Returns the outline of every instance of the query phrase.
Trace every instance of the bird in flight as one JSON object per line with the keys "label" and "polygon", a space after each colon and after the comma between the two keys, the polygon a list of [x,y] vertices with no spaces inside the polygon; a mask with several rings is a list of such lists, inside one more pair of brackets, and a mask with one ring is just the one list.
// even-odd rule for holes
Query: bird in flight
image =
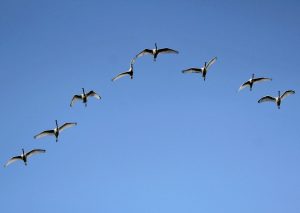
{"label": "bird in flight", "polygon": [[58,137],[61,131],[62,131],[67,128],[72,127],[77,125],[77,123],[76,122],[70,123],[65,123],[59,127],[58,128],[58,124],[57,120],[55,120],[56,124],[56,128],[52,130],[47,130],[40,133],[34,136],[34,139],[36,139],[46,136],[51,135],[55,136],[56,140],[57,143],[58,141]]}
{"label": "bird in flight", "polygon": [[279,110],[280,108],[280,107],[282,100],[286,98],[286,97],[290,95],[295,94],[295,91],[293,90],[289,90],[285,91],[281,96],[280,91],[278,91],[278,96],[276,97],[269,96],[265,96],[258,100],[258,103],[267,102],[267,101],[276,103],[276,104]]}
{"label": "bird in flight", "polygon": [[24,149],[22,149],[22,154],[19,156],[12,157],[12,158],[8,160],[6,164],[3,166],[6,167],[12,163],[18,160],[22,160],[26,166],[27,164],[27,158],[30,157],[35,154],[45,153],[46,151],[47,150],[39,149],[34,149],[26,153],[25,154]]}
{"label": "bird in flight", "polygon": [[135,62],[135,58],[133,58],[130,63],[130,67],[128,71],[124,72],[121,73],[116,76],[111,80],[114,81],[125,76],[129,75],[132,80],[133,78],[133,65]]}
{"label": "bird in flight", "polygon": [[249,86],[250,90],[251,92],[252,90],[252,88],[255,83],[260,82],[266,81],[270,81],[273,79],[269,78],[263,78],[265,77],[258,78],[254,78],[254,74],[252,74],[252,77],[247,81],[243,83],[240,87],[238,91],[242,90],[243,89],[248,86]]}
{"label": "bird in flight", "polygon": [[215,57],[208,62],[208,64],[206,61],[203,67],[199,68],[189,68],[182,71],[182,73],[197,73],[202,74],[202,76],[205,82],[207,71],[209,70],[210,66],[216,62],[217,58],[218,57]]}
{"label": "bird in flight", "polygon": [[87,106],[87,102],[89,97],[95,97],[97,99],[101,99],[101,98],[97,93],[92,90],[87,93],[86,94],[84,88],[82,88],[83,93],[79,95],[74,95],[71,101],[70,106],[71,107],[72,107],[74,103],[78,100],[83,100],[81,101],[85,104],[85,108]]}
{"label": "bird in flight", "polygon": [[155,48],[153,49],[145,49],[138,54],[137,53],[136,58],[139,58],[140,57],[148,54],[153,55],[154,59],[155,62],[158,54],[164,54],[173,53],[178,54],[179,52],[175,50],[169,48],[165,48],[159,49],[158,50],[157,45],[155,42]]}

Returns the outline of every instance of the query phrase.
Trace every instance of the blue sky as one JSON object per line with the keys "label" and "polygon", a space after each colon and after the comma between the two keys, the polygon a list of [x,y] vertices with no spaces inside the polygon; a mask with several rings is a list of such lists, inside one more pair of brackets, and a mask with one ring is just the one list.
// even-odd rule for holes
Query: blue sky
{"label": "blue sky", "polygon": [[[0,162],[5,163],[10,157],[20,154],[21,149],[44,148],[48,153],[30,158],[27,168],[19,161],[0,171],[1,179],[1,212],[29,211],[34,212],[95,212],[116,213],[120,212],[141,213],[190,212],[223,213],[279,213],[283,212],[296,213],[300,211],[300,189],[299,98],[297,93],[299,89],[300,3],[296,1],[99,1],[68,0],[61,1],[16,0],[0,2],[0,62],[2,100],[1,109],[2,127],[0,149]],[[179,55],[160,55],[155,63],[149,55],[136,60],[134,79],[124,78],[112,83],[110,79],[117,74],[128,69],[131,58],[145,48],[153,48],[156,41],[160,48],[169,47],[179,51]],[[56,118],[59,123],[76,121],[79,125],[63,132],[57,144],[51,136],[34,141],[33,136],[43,130],[54,128]],[[277,95],[277,90],[295,89],[296,94],[284,100],[279,111],[273,103],[258,104],[256,100],[265,95]],[[198,67],[216,55],[219,60],[212,66],[205,83],[199,75],[182,75],[181,70],[190,67]],[[82,86],[87,90],[94,90],[102,96],[102,100],[90,100],[87,108],[78,102],[73,108],[68,107],[72,96],[81,93]],[[252,75],[271,77],[273,81],[256,85],[251,93],[246,89],[238,93],[238,87]]]}

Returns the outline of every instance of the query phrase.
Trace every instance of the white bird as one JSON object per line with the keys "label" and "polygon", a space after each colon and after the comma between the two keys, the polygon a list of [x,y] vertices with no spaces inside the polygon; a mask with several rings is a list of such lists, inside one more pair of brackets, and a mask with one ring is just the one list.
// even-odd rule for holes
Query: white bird
{"label": "white bird", "polygon": [[56,143],[58,141],[58,137],[61,131],[62,131],[67,128],[72,127],[77,125],[77,123],[76,122],[70,123],[66,123],[62,125],[59,128],[58,125],[57,120],[55,120],[56,124],[56,128],[52,130],[47,130],[40,133],[34,136],[34,139],[36,139],[46,136],[50,135],[54,135],[56,139]]}
{"label": "white bird", "polygon": [[101,97],[95,92],[91,90],[92,91],[89,91],[86,95],[84,88],[82,88],[83,93],[79,95],[74,95],[71,101],[70,106],[71,107],[72,107],[74,103],[78,100],[83,100],[81,101],[85,104],[85,108],[87,105],[88,97],[95,97],[97,99],[101,99]]}
{"label": "white bird", "polygon": [[293,90],[289,90],[285,91],[282,95],[280,95],[280,91],[278,91],[278,97],[266,96],[265,96],[258,100],[258,104],[259,103],[270,101],[276,103],[276,104],[279,110],[280,108],[280,107],[282,100],[286,98],[286,97],[290,95],[295,94],[295,91]]}
{"label": "white bird", "polygon": [[251,78],[247,81],[243,83],[240,87],[238,91],[242,90],[243,89],[248,86],[250,87],[250,91],[252,91],[253,84],[258,83],[256,82],[270,81],[273,79],[269,78],[263,78],[265,77],[259,78],[254,78],[254,74],[252,74],[252,78]]}
{"label": "white bird", "polygon": [[135,58],[133,58],[130,63],[130,67],[128,71],[118,74],[117,76],[112,79],[112,81],[114,81],[118,79],[127,75],[129,75],[132,80],[133,78],[133,65],[135,62]]}
{"label": "white bird", "polygon": [[8,162],[3,166],[6,167],[12,163],[18,160],[22,160],[26,166],[27,164],[27,158],[30,157],[35,154],[44,153],[46,152],[46,150],[40,149],[34,149],[26,153],[25,154],[24,149],[22,149],[22,154],[19,156],[12,157],[12,158],[8,160]]}
{"label": "white bird", "polygon": [[145,49],[138,54],[137,53],[136,58],[149,54],[153,55],[154,59],[155,62],[156,60],[156,59],[158,55],[158,54],[173,53],[178,54],[179,52],[175,50],[169,48],[165,48],[159,49],[158,50],[157,45],[155,42],[155,48],[153,49]]}
{"label": "white bird", "polygon": [[205,82],[207,71],[209,70],[210,66],[216,62],[217,58],[218,57],[215,57],[208,62],[208,64],[206,61],[203,67],[199,68],[189,68],[182,71],[182,73],[197,73],[202,74],[202,76]]}

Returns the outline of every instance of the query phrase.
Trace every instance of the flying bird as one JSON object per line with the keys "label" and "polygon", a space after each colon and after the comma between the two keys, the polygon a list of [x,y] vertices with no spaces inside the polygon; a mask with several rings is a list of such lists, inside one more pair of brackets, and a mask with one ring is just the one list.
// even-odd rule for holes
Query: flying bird
{"label": "flying bird", "polygon": [[205,82],[207,71],[209,70],[210,66],[216,62],[217,58],[218,57],[215,57],[208,62],[208,64],[206,61],[203,67],[199,68],[189,68],[182,71],[182,73],[197,73],[202,74],[202,76]]}
{"label": "flying bird", "polygon": [[82,88],[83,93],[79,95],[74,95],[71,101],[70,106],[71,107],[72,107],[74,103],[78,100],[83,100],[81,101],[85,104],[85,108],[87,105],[88,97],[95,97],[97,99],[101,99],[101,97],[95,92],[91,90],[92,91],[89,91],[86,95],[84,88]]}
{"label": "flying bird", "polygon": [[265,77],[259,78],[254,78],[254,74],[252,74],[252,78],[251,78],[247,81],[243,83],[240,87],[238,91],[242,90],[243,89],[248,86],[250,87],[250,91],[252,91],[253,84],[258,83],[256,82],[270,81],[273,79],[269,78],[263,78]]}
{"label": "flying bird", "polygon": [[295,91],[293,90],[289,90],[285,91],[281,96],[280,91],[278,91],[278,97],[266,96],[265,96],[258,100],[258,103],[266,102],[268,101],[276,103],[276,104],[279,110],[280,108],[280,107],[282,100],[286,98],[286,97],[290,95],[295,94]]}
{"label": "flying bird", "polygon": [[56,124],[56,128],[52,130],[47,130],[40,133],[34,136],[34,139],[36,139],[46,136],[50,135],[54,135],[56,139],[56,142],[58,142],[58,137],[61,131],[62,131],[67,128],[72,127],[77,125],[77,123],[76,122],[70,123],[65,123],[59,127],[58,126],[57,120],[55,120]]}
{"label": "flying bird", "polygon": [[22,154],[19,156],[12,157],[12,158],[8,160],[8,162],[3,166],[6,167],[12,163],[18,160],[22,160],[26,166],[27,164],[27,158],[30,157],[35,154],[45,153],[46,151],[47,150],[39,149],[34,149],[26,153],[25,154],[24,149],[22,149]]}
{"label": "flying bird", "polygon": [[155,42],[155,48],[153,49],[145,49],[138,54],[137,53],[136,58],[138,58],[145,55],[149,54],[153,55],[154,59],[155,62],[156,60],[156,59],[159,53],[160,54],[173,53],[178,54],[179,52],[175,50],[169,48],[165,48],[159,49],[158,50],[157,45]]}
{"label": "flying bird", "polygon": [[133,65],[135,62],[135,58],[133,58],[130,63],[130,67],[128,71],[121,73],[116,76],[111,80],[114,81],[127,75],[129,75],[132,80],[133,78]]}

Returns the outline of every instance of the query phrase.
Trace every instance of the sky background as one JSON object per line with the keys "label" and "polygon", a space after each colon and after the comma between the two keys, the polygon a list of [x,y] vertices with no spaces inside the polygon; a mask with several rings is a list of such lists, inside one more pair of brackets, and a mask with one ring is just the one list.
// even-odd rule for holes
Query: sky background
{"label": "sky background", "polygon": [[[299,94],[300,6],[299,1],[167,1],[115,1],[53,0],[49,1],[31,0],[0,0],[0,51],[1,127],[0,162],[4,165],[9,158],[20,154],[23,147],[26,151],[36,148],[46,149],[47,153],[31,157],[26,168],[22,162],[17,162],[6,168],[0,168],[0,211],[7,213],[25,211],[38,212],[171,213],[254,213],[300,213],[300,187]],[[150,55],[139,58],[135,64],[134,80],[125,77],[112,83],[111,78],[129,68],[130,60],[144,48],[153,48],[156,41],[159,48],[168,47],[179,51],[178,55],[160,55],[155,63]],[[41,131],[54,128],[56,118],[60,124],[67,122],[78,122],[78,126],[65,130],[61,135],[57,144],[52,136],[34,140],[33,136]],[[277,95],[278,90],[283,90],[294,89],[296,94],[285,99],[280,110],[272,103],[257,104],[257,100],[264,95]],[[72,96],[80,93],[83,86],[87,91],[94,90],[102,96],[102,100],[90,99],[86,109],[82,103],[76,103],[73,108],[69,107]],[[196,74],[182,74],[181,70],[191,67],[200,67],[214,56],[219,57],[208,73],[206,81]],[[253,72],[259,77],[272,77],[273,81],[255,85],[251,93],[248,88],[238,93],[239,86],[251,77]]]}

